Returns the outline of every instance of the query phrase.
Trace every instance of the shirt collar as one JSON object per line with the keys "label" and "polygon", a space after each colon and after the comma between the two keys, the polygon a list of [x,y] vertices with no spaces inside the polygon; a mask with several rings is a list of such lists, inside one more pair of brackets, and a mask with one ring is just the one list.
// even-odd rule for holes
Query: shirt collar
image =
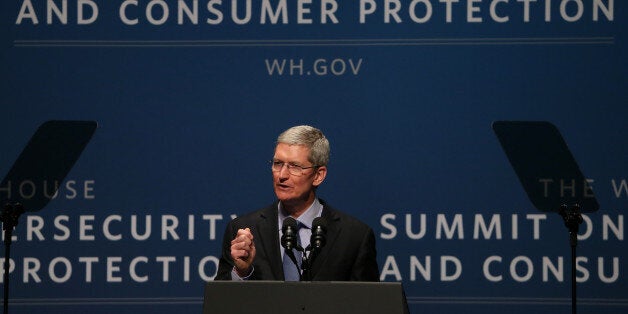
{"label": "shirt collar", "polygon": [[[308,209],[295,220],[310,229],[312,228],[312,223],[314,219],[321,216],[323,207],[317,198],[315,198],[314,201]],[[289,216],[284,210],[280,201],[278,207],[278,215],[280,226],[284,219]]]}

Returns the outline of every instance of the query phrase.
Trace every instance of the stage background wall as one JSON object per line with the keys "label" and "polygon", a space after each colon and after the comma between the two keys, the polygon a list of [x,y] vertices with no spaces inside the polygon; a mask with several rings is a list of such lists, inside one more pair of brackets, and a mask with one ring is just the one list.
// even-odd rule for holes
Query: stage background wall
{"label": "stage background wall", "polygon": [[[600,202],[600,211],[586,215],[579,245],[579,308],[586,313],[624,313],[628,310],[627,251],[624,214],[628,208],[628,157],[627,8],[625,0],[505,1],[251,1],[251,19],[239,25],[231,18],[232,1],[183,1],[188,6],[198,5],[198,22],[185,17],[177,23],[178,1],[42,1],[6,0],[1,2],[2,67],[0,133],[0,174],[5,175],[38,126],[46,120],[97,120],[96,133],[59,192],[44,210],[24,215],[18,225],[12,252],[11,296],[13,313],[140,313],[201,312],[203,284],[214,276],[224,228],[230,217],[257,209],[274,201],[269,164],[277,134],[290,126],[307,123],[322,129],[331,141],[332,153],[328,176],[318,196],[369,224],[376,233],[382,281],[402,281],[413,313],[564,312],[570,311],[570,253],[567,230],[558,214],[538,212],[528,199],[490,126],[496,120],[550,121],[559,128]],[[285,21],[262,13],[263,4],[286,5]],[[477,223],[493,221],[501,226],[501,239],[495,230],[486,237]],[[237,16],[244,19],[247,1],[239,0]],[[19,186],[4,187],[1,193],[19,193]],[[321,4],[331,12],[323,24]],[[51,2],[62,12],[47,14]],[[445,232],[443,226],[455,226],[453,234]]]}

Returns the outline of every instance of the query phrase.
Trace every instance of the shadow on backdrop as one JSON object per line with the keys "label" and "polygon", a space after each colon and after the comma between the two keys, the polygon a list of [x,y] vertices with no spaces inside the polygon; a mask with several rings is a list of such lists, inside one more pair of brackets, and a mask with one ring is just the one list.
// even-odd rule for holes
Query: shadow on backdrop
{"label": "shadow on backdrop", "polygon": [[599,209],[599,205],[591,189],[558,129],[552,124],[548,122],[526,121],[495,121],[492,127],[498,138],[529,199],[538,210],[545,212],[558,212],[563,219],[569,232],[571,251],[571,272],[572,314],[576,314],[577,305],[576,288],[576,253],[578,229],[583,220],[580,212],[594,212]]}
{"label": "shadow on backdrop", "polygon": [[36,212],[42,210],[56,194],[61,184],[78,159],[91,138],[97,126],[95,121],[47,121],[39,127],[11,168],[1,184],[0,203],[3,207],[1,217],[3,225],[5,249],[4,272],[4,313],[8,314],[10,249],[13,231],[18,223],[20,215],[25,212]]}

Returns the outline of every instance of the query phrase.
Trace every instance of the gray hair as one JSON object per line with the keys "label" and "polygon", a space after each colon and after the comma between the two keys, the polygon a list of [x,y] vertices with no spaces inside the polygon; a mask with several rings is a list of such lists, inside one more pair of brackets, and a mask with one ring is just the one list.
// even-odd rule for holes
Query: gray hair
{"label": "gray hair", "polygon": [[330,147],[329,142],[322,132],[318,129],[307,125],[301,125],[299,126],[292,127],[280,134],[277,139],[277,144],[282,143],[290,145],[302,145],[307,147],[310,149],[310,153],[307,159],[316,166],[326,166],[329,161],[330,151]]}

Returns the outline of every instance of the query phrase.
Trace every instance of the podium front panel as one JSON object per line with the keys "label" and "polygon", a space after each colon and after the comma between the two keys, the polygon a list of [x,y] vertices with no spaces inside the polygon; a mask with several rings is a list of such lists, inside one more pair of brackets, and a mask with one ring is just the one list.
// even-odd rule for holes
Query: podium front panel
{"label": "podium front panel", "polygon": [[203,309],[203,314],[217,314],[226,313],[230,314],[253,313],[313,313],[320,314],[331,313],[352,314],[387,313],[407,313],[407,305],[401,283],[349,282],[291,282],[269,281],[247,281],[243,282],[225,281],[211,281],[206,284]]}

